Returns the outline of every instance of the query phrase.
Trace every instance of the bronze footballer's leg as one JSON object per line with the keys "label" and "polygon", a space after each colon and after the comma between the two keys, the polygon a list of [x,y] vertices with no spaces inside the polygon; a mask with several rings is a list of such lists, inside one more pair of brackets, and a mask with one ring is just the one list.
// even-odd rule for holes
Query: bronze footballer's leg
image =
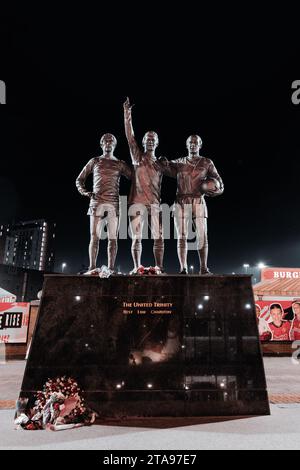
{"label": "bronze footballer's leg", "polygon": [[90,216],[90,235],[91,235],[89,247],[89,270],[92,270],[96,268],[98,254],[99,252],[99,242],[101,231],[101,223],[102,225],[101,217],[95,216]]}
{"label": "bronze footballer's leg", "polygon": [[208,261],[208,245],[207,222],[207,218],[200,217],[193,220],[196,231],[198,244],[198,253],[200,265],[200,274],[206,274],[210,272],[207,265]]}
{"label": "bronze footballer's leg", "polygon": [[187,246],[188,226],[188,215],[183,206],[176,204],[175,216],[174,220],[176,229],[178,242],[177,243],[177,249],[181,272],[187,272],[187,256],[188,250]]}
{"label": "bronze footballer's leg", "polygon": [[108,266],[110,270],[114,271],[115,264],[118,248],[118,241],[119,221],[119,217],[115,215],[111,216],[108,217],[107,225],[108,235]]}
{"label": "bronze footballer's leg", "polygon": [[142,237],[144,221],[144,215],[139,213],[138,215],[130,217],[130,224],[132,236],[132,246],[131,250],[134,266],[134,270],[137,270],[141,266],[142,246]]}
{"label": "bronze footballer's leg", "polygon": [[162,214],[159,208],[154,208],[151,210],[150,223],[151,233],[154,240],[153,251],[156,265],[163,271],[164,247],[164,242],[162,222]]}

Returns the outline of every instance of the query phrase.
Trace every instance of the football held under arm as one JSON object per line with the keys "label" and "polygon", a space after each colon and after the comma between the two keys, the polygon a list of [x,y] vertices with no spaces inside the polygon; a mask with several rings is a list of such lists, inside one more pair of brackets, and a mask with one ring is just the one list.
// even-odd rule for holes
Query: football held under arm
{"label": "football held under arm", "polygon": [[213,162],[211,160],[208,169],[206,181],[202,184],[202,189],[207,196],[211,197],[215,197],[220,195],[223,194],[224,190],[224,185],[223,181],[218,172]]}

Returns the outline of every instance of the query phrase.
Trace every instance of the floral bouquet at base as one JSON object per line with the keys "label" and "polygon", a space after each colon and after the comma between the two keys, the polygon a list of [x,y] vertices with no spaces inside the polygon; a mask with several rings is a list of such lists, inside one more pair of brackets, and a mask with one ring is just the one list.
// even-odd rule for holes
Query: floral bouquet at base
{"label": "floral bouquet at base", "polygon": [[[24,400],[20,399],[17,403],[17,417],[15,420],[16,429],[33,430],[42,430],[46,429],[55,431],[69,429],[94,424],[97,415],[85,405],[81,390],[75,380],[65,376],[54,380],[48,379],[42,391],[37,392],[33,408],[24,407]],[[25,405],[29,402],[26,399]]]}
{"label": "floral bouquet at base", "polygon": [[115,273],[114,272],[114,271],[108,268],[108,267],[104,265],[100,268],[96,268],[85,273],[83,274],[86,276],[96,276],[102,278],[108,278]]}
{"label": "floral bouquet at base", "polygon": [[159,267],[158,266],[152,267],[153,266],[147,267],[141,266],[136,270],[131,272],[132,275],[143,275],[141,276],[148,275],[152,276],[155,275],[162,275],[163,273]]}

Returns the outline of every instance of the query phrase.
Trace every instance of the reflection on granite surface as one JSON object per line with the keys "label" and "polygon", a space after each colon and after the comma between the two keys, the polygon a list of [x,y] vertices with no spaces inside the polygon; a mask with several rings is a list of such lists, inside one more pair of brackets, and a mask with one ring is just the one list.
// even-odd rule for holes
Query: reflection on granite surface
{"label": "reflection on granite surface", "polygon": [[65,375],[76,377],[85,392],[88,403],[104,416],[195,416],[248,415],[269,414],[269,409],[265,377],[259,342],[250,277],[244,276],[175,276],[137,277],[123,276],[106,279],[77,276],[47,276],[45,282],[38,321],[24,378],[21,396],[30,396],[43,385],[47,378]]}

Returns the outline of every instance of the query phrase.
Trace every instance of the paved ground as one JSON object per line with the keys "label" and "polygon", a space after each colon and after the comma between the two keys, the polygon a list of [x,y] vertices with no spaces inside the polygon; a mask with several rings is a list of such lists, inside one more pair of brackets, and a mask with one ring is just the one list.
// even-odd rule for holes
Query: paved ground
{"label": "paved ground", "polygon": [[232,450],[242,450],[246,449],[257,450],[300,450],[300,405],[273,406],[271,417],[250,418],[223,422],[166,429],[131,428],[111,426],[95,426],[68,431],[55,432],[39,431],[14,431],[12,426],[13,416],[13,411],[0,411],[0,449],[15,450],[27,449],[44,450],[48,449],[55,450],[118,450],[199,450],[205,449]]}
{"label": "paved ground", "polygon": [[0,363],[0,404],[3,409],[3,401],[15,401],[18,396],[20,389],[25,367],[26,363],[25,361],[12,361],[5,363]]}
{"label": "paved ground", "polygon": [[278,358],[266,358],[264,359],[266,375],[267,379],[270,402],[274,404],[295,403],[300,404],[300,363],[297,365],[293,363],[291,358]]}
{"label": "paved ground", "polygon": [[269,395],[283,395],[296,394],[300,395],[300,361],[298,365],[293,363],[291,358],[288,357],[284,358],[264,358],[265,368],[268,385]]}
{"label": "paved ground", "polygon": [[242,449],[270,449],[300,450],[300,406],[297,402],[300,397],[300,365],[293,364],[289,358],[265,358],[265,365],[271,402],[282,404],[271,405],[272,417],[249,418],[166,429],[138,428],[131,428],[112,425],[108,426],[99,425],[80,429],[56,433],[44,431],[27,432],[13,430],[13,411],[6,408],[13,407],[19,391],[25,363],[20,361],[0,365],[0,405],[4,408],[0,412],[0,449],[49,449],[140,450],[149,450]]}

